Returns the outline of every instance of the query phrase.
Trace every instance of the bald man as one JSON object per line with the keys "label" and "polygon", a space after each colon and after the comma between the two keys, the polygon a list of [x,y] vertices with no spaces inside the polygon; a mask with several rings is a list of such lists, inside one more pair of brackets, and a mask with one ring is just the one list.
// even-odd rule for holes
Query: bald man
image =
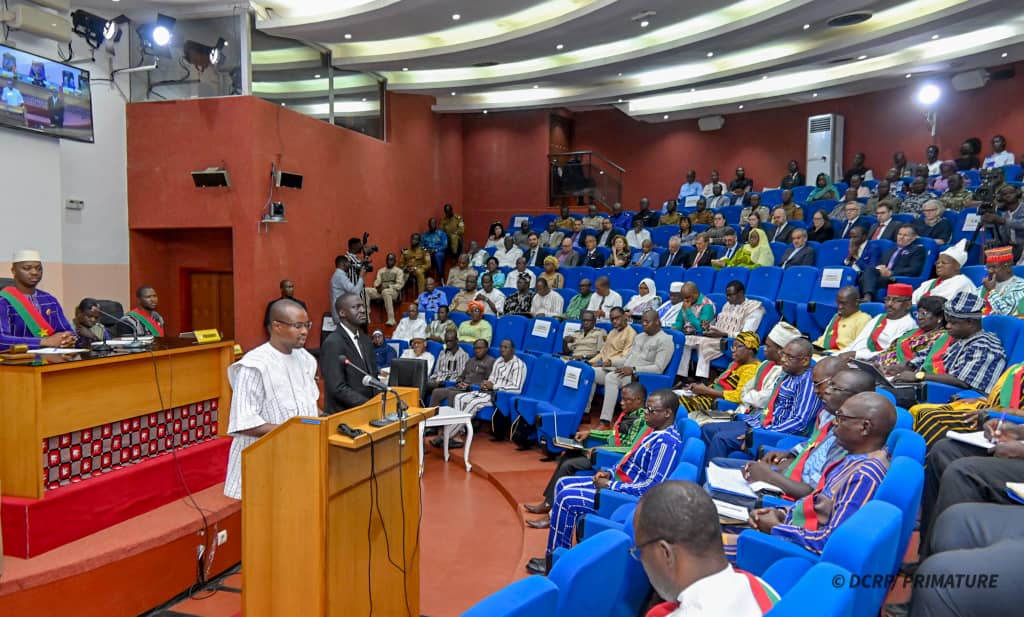
{"label": "bald man", "polygon": [[30,348],[51,347],[71,348],[77,340],[73,326],[69,323],[59,302],[55,297],[37,288],[43,277],[43,267],[40,253],[33,250],[22,250],[14,252],[11,269],[14,284],[0,290],[0,348],[23,344]]}
{"label": "bald man", "polygon": [[860,293],[858,288],[854,286],[847,286],[838,290],[836,298],[836,313],[829,322],[821,335],[814,343],[816,348],[831,351],[841,351],[854,341],[867,323],[871,320],[871,316],[860,310]]}
{"label": "bald man", "polygon": [[[812,552],[820,554],[834,529],[844,522],[872,497],[886,475],[890,460],[884,445],[896,422],[896,411],[889,399],[875,392],[862,392],[847,399],[835,414],[833,430],[837,444],[846,450],[847,454],[827,470],[818,488],[789,507],[755,509],[750,514],[749,524],[751,528],[788,540]],[[724,537],[727,555],[734,557],[736,536],[728,532]],[[816,516],[808,519],[804,514],[805,510],[813,510]],[[813,507],[804,508],[808,499]]]}
{"label": "bald man", "polygon": [[228,378],[233,391],[228,432],[232,437],[224,489],[225,496],[242,499],[242,480],[241,465],[242,451],[261,437],[291,418],[302,416],[318,417],[319,389],[315,379],[317,362],[304,348],[311,325],[307,312],[302,306],[290,299],[280,299],[272,304],[268,329],[270,340],[250,351],[228,368]]}

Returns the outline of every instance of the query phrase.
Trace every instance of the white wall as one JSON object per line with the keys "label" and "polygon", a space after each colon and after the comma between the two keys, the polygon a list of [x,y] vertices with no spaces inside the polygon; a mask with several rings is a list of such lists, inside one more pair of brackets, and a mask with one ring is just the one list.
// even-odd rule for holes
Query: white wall
{"label": "white wall", "polygon": [[[0,127],[0,159],[4,188],[0,195],[0,271],[6,272],[10,253],[17,248],[36,248],[42,251],[47,269],[42,287],[59,296],[67,313],[85,295],[127,302],[129,298],[125,102],[120,93],[109,83],[94,80],[110,78],[110,54],[101,49],[95,52],[95,62],[75,63],[77,67],[89,70],[94,82],[92,86],[95,143],[89,144]],[[29,52],[59,60],[56,43],[13,31],[7,43]],[[113,60],[113,68],[127,66],[127,32]],[[75,59],[90,57],[88,48],[80,37],[74,37]],[[64,203],[67,198],[82,199],[86,207],[81,211],[65,210]],[[127,93],[127,77],[118,77],[119,84]]]}

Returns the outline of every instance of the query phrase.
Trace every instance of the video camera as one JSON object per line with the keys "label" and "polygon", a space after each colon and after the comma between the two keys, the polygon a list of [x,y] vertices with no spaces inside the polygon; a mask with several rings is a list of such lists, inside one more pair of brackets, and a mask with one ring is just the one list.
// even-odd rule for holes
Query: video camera
{"label": "video camera", "polygon": [[373,272],[374,268],[371,259],[373,254],[379,251],[379,245],[368,245],[369,235],[368,231],[362,234],[362,252],[361,269],[366,272]]}

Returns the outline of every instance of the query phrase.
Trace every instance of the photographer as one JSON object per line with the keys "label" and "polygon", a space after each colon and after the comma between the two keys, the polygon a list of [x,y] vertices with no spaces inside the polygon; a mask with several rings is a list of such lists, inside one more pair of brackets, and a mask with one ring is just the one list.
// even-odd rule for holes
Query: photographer
{"label": "photographer", "polygon": [[981,235],[980,240],[984,246],[1013,246],[1015,262],[1021,258],[1021,243],[1024,239],[1024,206],[1021,202],[1021,192],[1015,185],[1002,184],[995,191],[995,200],[991,203],[984,203],[979,206],[978,213],[981,219],[979,230]]}
{"label": "photographer", "polygon": [[364,242],[368,235],[364,233],[364,241],[357,238],[349,238],[348,243],[348,254],[336,256],[335,263],[336,269],[331,278],[331,312],[335,323],[339,323],[339,316],[335,307],[335,302],[338,297],[347,294],[353,294],[363,297],[364,286],[363,275],[364,271],[373,271],[369,259],[369,255],[376,250],[376,247],[368,247],[373,250],[364,249]]}

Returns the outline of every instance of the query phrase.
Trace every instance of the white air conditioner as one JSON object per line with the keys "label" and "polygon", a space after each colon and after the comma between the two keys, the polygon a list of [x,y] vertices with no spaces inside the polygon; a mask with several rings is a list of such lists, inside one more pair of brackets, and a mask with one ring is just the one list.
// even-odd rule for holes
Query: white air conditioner
{"label": "white air conditioner", "polygon": [[816,177],[820,172],[830,175],[834,180],[843,176],[842,157],[844,141],[844,116],[836,114],[825,114],[808,117],[807,140],[807,158],[805,170],[807,185],[813,185]]}
{"label": "white air conditioner", "polygon": [[0,11],[0,21],[10,28],[63,43],[70,42],[72,34],[72,22],[65,17],[27,5],[18,5],[8,12]]}

